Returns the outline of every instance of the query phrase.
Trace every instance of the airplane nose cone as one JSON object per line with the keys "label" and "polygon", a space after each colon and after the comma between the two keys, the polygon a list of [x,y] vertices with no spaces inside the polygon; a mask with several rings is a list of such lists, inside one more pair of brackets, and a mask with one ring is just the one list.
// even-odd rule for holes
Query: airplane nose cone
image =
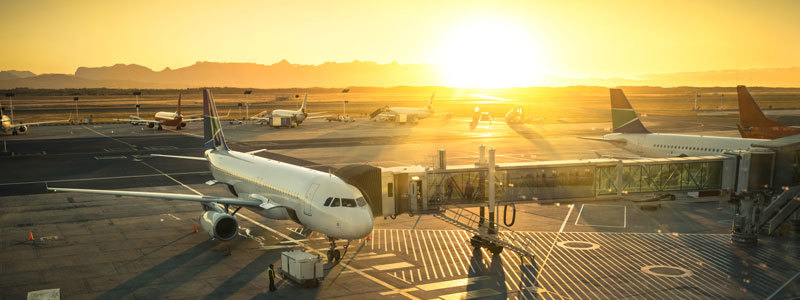
{"label": "airplane nose cone", "polygon": [[364,238],[372,232],[374,224],[374,221],[369,211],[363,210],[365,211],[359,211],[357,214],[353,215],[346,229],[343,233],[343,238],[353,239]]}

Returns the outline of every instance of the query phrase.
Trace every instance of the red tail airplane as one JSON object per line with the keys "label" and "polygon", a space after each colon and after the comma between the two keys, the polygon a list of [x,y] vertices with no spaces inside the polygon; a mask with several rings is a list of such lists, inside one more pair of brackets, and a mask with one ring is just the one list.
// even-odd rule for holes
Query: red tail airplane
{"label": "red tail airplane", "polygon": [[756,103],[746,87],[742,85],[737,86],[740,122],[737,126],[741,136],[745,138],[776,139],[793,135],[800,134],[800,128],[783,125],[773,120],[766,118],[760,108]]}

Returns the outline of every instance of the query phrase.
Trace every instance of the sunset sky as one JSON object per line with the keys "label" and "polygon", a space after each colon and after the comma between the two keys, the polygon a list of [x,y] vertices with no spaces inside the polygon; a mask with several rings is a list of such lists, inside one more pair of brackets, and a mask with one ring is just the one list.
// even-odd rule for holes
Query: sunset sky
{"label": "sunset sky", "polygon": [[800,1],[607,1],[231,1],[229,5],[219,1],[35,1],[4,1],[0,10],[0,70],[28,70],[38,73],[73,73],[78,66],[105,66],[117,63],[136,63],[157,70],[187,66],[199,61],[273,63],[283,59],[300,64],[319,64],[327,61],[346,62],[356,60],[406,64],[426,63],[441,66],[443,84],[466,85],[479,81],[493,80],[532,85],[542,76],[589,77],[634,77],[641,74],[728,69],[800,66]]}

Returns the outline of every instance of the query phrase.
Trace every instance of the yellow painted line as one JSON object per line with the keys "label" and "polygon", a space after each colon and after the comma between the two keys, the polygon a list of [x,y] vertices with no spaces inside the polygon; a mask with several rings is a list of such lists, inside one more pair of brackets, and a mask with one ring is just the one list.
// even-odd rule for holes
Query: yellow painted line
{"label": "yellow painted line", "polygon": [[455,293],[446,295],[440,296],[441,299],[450,300],[471,299],[492,296],[502,294],[494,289],[481,289],[472,291]]}
{"label": "yellow painted line", "polygon": [[106,137],[116,141],[124,144],[130,147],[135,148],[136,146],[120,140],[97,131],[86,126],[82,126],[82,127],[95,133],[104,137]]}
{"label": "yellow painted line", "polygon": [[374,269],[379,271],[383,271],[396,269],[403,268],[413,267],[413,265],[406,262],[402,262],[398,263],[388,264],[373,266]]}
{"label": "yellow painted line", "polygon": [[[344,267],[368,279],[393,291],[397,291],[401,295],[409,299],[416,300],[421,300],[418,298],[406,292],[416,290],[418,289],[409,289],[401,290],[388,283],[363,272],[349,265],[344,265]],[[311,251],[324,256],[325,254],[317,250],[302,242],[296,240],[280,232],[257,221],[252,218],[245,215],[244,211],[240,211],[237,215],[258,226],[270,231],[279,236],[287,240],[292,241],[301,246]],[[142,163],[146,165],[174,181],[182,186],[199,195],[203,195],[203,194],[166,174],[158,169],[143,162]]]}
{"label": "yellow painted line", "polygon": [[471,284],[480,280],[490,279],[492,276],[481,276],[475,277],[465,278],[447,281],[418,285],[415,287],[424,291],[431,291],[435,290],[455,287],[464,286]]}

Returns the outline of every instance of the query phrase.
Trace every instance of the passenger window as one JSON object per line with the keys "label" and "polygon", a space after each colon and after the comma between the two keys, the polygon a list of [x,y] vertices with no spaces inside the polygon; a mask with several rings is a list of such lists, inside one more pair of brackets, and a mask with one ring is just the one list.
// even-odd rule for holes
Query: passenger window
{"label": "passenger window", "polygon": [[334,198],[331,197],[327,198],[324,204],[324,206],[329,206],[331,203],[333,199]]}
{"label": "passenger window", "polygon": [[367,203],[365,199],[363,198],[365,197],[360,197],[356,199],[356,201],[359,207],[362,207],[366,205]]}
{"label": "passenger window", "polygon": [[342,198],[341,200],[343,208],[344,207],[356,207],[357,205],[355,200],[354,199]]}
{"label": "passenger window", "polygon": [[339,207],[340,205],[340,200],[339,198],[335,198],[331,204],[330,206],[333,207]]}
{"label": "passenger window", "polygon": [[387,186],[387,196],[389,197],[393,197],[393,183],[388,183]]}

